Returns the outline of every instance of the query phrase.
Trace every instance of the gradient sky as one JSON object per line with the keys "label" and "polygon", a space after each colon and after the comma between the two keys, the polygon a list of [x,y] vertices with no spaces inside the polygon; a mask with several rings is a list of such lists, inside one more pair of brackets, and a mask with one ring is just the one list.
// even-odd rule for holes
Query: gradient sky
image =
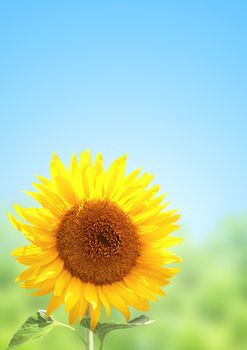
{"label": "gradient sky", "polygon": [[94,156],[99,150],[104,154],[106,166],[116,157],[127,152],[129,156],[128,171],[138,166],[155,174],[154,182],[160,183],[162,192],[169,192],[170,207],[180,208],[183,218],[181,223],[199,237],[215,227],[219,219],[229,214],[246,213],[247,183],[247,96],[247,49],[246,45],[247,29],[247,1],[116,1],[0,1],[0,117],[1,121],[0,150],[1,171],[0,175],[1,221],[6,223],[6,213],[14,202],[22,202],[26,200],[21,190],[30,189],[34,174],[48,175],[51,154],[55,151],[68,164],[71,153],[90,148]]}

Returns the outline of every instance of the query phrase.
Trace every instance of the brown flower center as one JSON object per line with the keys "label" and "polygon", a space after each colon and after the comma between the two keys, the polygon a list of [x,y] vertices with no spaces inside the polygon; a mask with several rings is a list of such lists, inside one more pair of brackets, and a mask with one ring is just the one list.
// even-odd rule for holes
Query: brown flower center
{"label": "brown flower center", "polygon": [[72,207],[64,216],[57,230],[57,248],[67,270],[73,275],[85,282],[90,282],[97,285],[109,284],[120,280],[129,273],[135,264],[140,252],[140,245],[136,228],[126,213],[115,204],[107,200],[92,200],[83,202],[80,206]]}

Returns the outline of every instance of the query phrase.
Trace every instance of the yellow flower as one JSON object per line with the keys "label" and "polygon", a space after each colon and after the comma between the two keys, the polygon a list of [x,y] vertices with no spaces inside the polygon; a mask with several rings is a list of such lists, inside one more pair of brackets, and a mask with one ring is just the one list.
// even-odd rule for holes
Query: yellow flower
{"label": "yellow flower", "polygon": [[79,322],[89,307],[91,318],[91,328],[94,329],[100,318],[102,306],[106,309],[107,318],[113,306],[129,320],[129,306],[142,310],[148,310],[148,300],[157,301],[156,295],[164,295],[160,287],[168,284],[171,277],[178,269],[163,266],[180,260],[166,249],[178,243],[181,239],[168,236],[179,227],[175,223],[179,217],[175,210],[163,211],[167,204],[161,204],[165,196],[156,196],[160,186],[148,187],[153,176],[146,173],[139,177],[140,168],[125,176],[126,156],[116,159],[105,172],[103,166],[102,155],[98,154],[92,165],[90,151],[80,153],[80,162],[73,154],[69,170],[67,169],[55,154],[50,162],[51,180],[38,176],[39,183],[32,184],[39,192],[26,192],[33,198],[39,202],[42,207],[34,208],[25,208],[15,205],[16,212],[26,223],[18,220],[9,213],[9,218],[15,228],[21,231],[32,244],[16,249],[12,253],[20,263],[29,266],[16,280],[22,282],[20,287],[39,290],[34,295],[52,294],[47,310],[48,316],[64,302],[70,323]]}

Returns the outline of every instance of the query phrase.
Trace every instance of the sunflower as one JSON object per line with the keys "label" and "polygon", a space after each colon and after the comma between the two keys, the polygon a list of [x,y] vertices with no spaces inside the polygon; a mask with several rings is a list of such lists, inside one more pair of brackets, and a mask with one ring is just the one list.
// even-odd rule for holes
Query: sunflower
{"label": "sunflower", "polygon": [[157,301],[157,295],[164,295],[161,286],[166,286],[177,269],[163,266],[180,260],[166,249],[178,243],[181,239],[168,236],[180,226],[175,224],[179,216],[175,210],[163,211],[167,204],[161,204],[165,196],[156,196],[160,186],[149,186],[153,176],[146,173],[139,177],[140,168],[125,176],[126,155],[115,160],[105,172],[101,153],[92,164],[89,150],[81,153],[79,162],[74,153],[68,170],[54,153],[50,167],[51,180],[37,175],[38,182],[32,183],[38,191],[26,193],[39,202],[41,206],[36,208],[23,208],[17,205],[14,206],[17,213],[25,222],[18,220],[9,213],[10,221],[32,244],[16,249],[12,253],[20,263],[29,267],[17,277],[17,281],[21,281],[21,288],[38,289],[33,295],[37,296],[52,293],[47,309],[48,316],[63,303],[71,324],[79,322],[88,309],[91,317],[91,328],[94,329],[100,319],[102,306],[105,308],[107,318],[113,306],[129,320],[129,306],[142,310],[148,310],[148,301]]}

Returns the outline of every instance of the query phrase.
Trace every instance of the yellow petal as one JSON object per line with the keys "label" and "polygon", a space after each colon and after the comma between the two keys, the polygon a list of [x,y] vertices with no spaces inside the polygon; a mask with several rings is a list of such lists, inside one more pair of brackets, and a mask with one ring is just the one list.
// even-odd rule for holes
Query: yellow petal
{"label": "yellow petal", "polygon": [[52,313],[54,311],[62,304],[64,300],[63,299],[63,295],[61,296],[52,296],[48,305],[46,315],[48,318]]}
{"label": "yellow petal", "polygon": [[98,287],[98,295],[100,299],[100,300],[104,306],[106,311],[106,318],[108,319],[110,315],[111,311],[111,307],[110,304],[107,299],[103,291],[102,286],[98,286],[97,289]]}
{"label": "yellow petal", "polygon": [[114,283],[113,285],[104,285],[102,286],[104,294],[105,294],[110,304],[111,304],[121,312],[126,318],[127,319],[129,319],[130,315],[130,313],[128,307],[125,302],[120,296],[114,287]]}
{"label": "yellow petal", "polygon": [[133,278],[130,274],[125,277],[124,278],[124,282],[126,283],[127,287],[131,289],[138,295],[146,298],[153,301],[157,301],[157,297],[156,299],[152,293],[151,293],[149,288],[143,283],[142,283],[135,278]]}
{"label": "yellow petal", "polygon": [[63,267],[64,263],[59,257],[47,265],[41,267],[40,270],[39,275],[36,279],[36,282],[41,282],[47,279],[51,279],[57,277],[60,273]]}
{"label": "yellow petal", "polygon": [[82,318],[85,314],[88,307],[88,303],[85,297],[85,289],[86,283],[81,282],[81,294],[79,300],[79,308],[78,315],[79,319],[83,319]]}
{"label": "yellow petal", "polygon": [[51,173],[52,178],[62,196],[66,201],[72,205],[74,205],[77,203],[77,199],[72,185],[70,181],[70,176],[68,171],[66,168],[57,156],[58,155],[54,154],[51,163],[50,167]]}
{"label": "yellow petal", "polygon": [[[143,306],[143,302],[131,289],[127,288],[125,284],[121,282],[116,282],[112,285],[118,294],[127,304],[131,305],[137,309],[146,311],[146,309],[143,309],[144,305]],[[145,305],[146,307],[146,304]]]}
{"label": "yellow petal", "polygon": [[94,169],[96,176],[102,175],[104,173],[103,158],[101,153],[98,153],[95,160]]}
{"label": "yellow petal", "polygon": [[13,215],[9,213],[9,215],[8,213],[9,219],[12,224],[17,230],[21,231],[28,240],[36,245],[49,248],[55,246],[56,242],[55,238],[52,232],[46,231],[45,229],[39,228],[25,224],[16,219]]}
{"label": "yellow petal", "polygon": [[55,287],[54,288],[54,295],[57,296],[61,295],[67,287],[69,284],[72,277],[69,272],[66,271],[68,270],[63,270],[60,274],[56,279]]}
{"label": "yellow petal", "polygon": [[28,279],[32,279],[32,280],[36,278],[39,270],[39,267],[38,269],[36,265],[35,267],[31,267],[22,272],[16,279],[17,282]]}
{"label": "yellow petal", "polygon": [[33,182],[33,186],[39,191],[58,209],[62,211],[62,210],[66,210],[69,207],[67,203],[55,187],[48,187],[42,184],[40,184]]}
{"label": "yellow petal", "polygon": [[24,246],[26,247],[19,248],[13,251],[12,254],[13,255],[17,257],[16,259],[23,264],[28,265],[44,265],[49,263],[54,260],[58,255],[58,251],[55,249],[51,249],[44,251],[42,251],[39,247],[31,246]]}
{"label": "yellow petal", "polygon": [[89,150],[88,149],[84,152],[81,152],[80,155],[80,169],[82,170],[88,167],[91,167],[92,166],[91,161],[91,155]]}
{"label": "yellow petal", "polygon": [[76,278],[77,277],[72,277],[68,286],[65,292],[65,298],[64,296],[65,304],[65,309],[67,312],[70,311],[75,304],[79,299],[81,292],[81,283],[80,279]]}
{"label": "yellow petal", "polygon": [[85,297],[87,301],[91,304],[93,309],[96,309],[98,301],[97,288],[98,287],[90,283],[87,283],[85,287]]}
{"label": "yellow petal", "polygon": [[178,225],[171,224],[167,225],[161,226],[156,227],[158,226],[153,227],[148,230],[143,226],[140,227],[139,232],[142,237],[144,241],[150,240],[152,242],[163,238],[167,240],[167,236],[171,233],[178,229],[180,226]]}
{"label": "yellow petal", "polygon": [[104,185],[105,189],[105,195],[109,198],[110,198],[114,197],[114,193],[115,189],[119,187],[119,185],[124,179],[124,174],[126,165],[127,155],[124,155],[124,156],[115,160],[110,166],[105,175],[105,181]]}
{"label": "yellow petal", "polygon": [[96,199],[100,199],[104,197],[104,171],[102,155],[100,154],[101,153],[97,154],[94,166],[94,176],[95,180],[94,189],[94,198]]}
{"label": "yellow petal", "polygon": [[75,179],[76,173],[76,171],[78,167],[77,158],[75,153],[74,152],[71,158],[70,169],[70,174],[73,180],[74,177]]}
{"label": "yellow petal", "polygon": [[96,308],[93,308],[91,304],[90,311],[90,326],[92,331],[94,331],[94,330],[98,323],[101,315],[101,302],[98,300]]}
{"label": "yellow petal", "polygon": [[[54,280],[46,280],[48,281],[43,281],[42,284],[41,283],[39,289],[37,292],[30,294],[33,296],[41,296],[49,293],[52,292],[54,285]],[[35,288],[37,288],[36,286]]]}
{"label": "yellow petal", "polygon": [[80,320],[80,319],[78,320],[79,314],[79,300],[72,308],[69,312],[69,323],[72,325],[78,321],[81,321]]}
{"label": "yellow petal", "polygon": [[25,220],[29,222],[33,225],[44,228],[50,227],[54,226],[54,219],[55,218],[50,215],[48,215],[48,213],[45,209],[41,208],[22,208],[18,205],[14,205],[14,207],[17,213]]}

